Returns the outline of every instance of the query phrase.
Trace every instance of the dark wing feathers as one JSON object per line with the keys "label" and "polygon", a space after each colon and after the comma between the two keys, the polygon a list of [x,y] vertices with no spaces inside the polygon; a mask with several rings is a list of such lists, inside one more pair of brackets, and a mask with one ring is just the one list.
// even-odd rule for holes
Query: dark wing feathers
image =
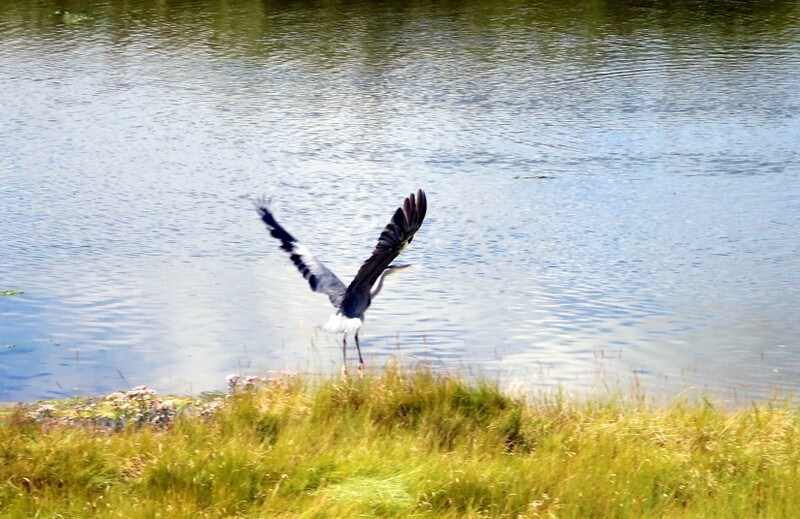
{"label": "dark wing feathers", "polygon": [[337,277],[309,252],[307,248],[300,243],[277,222],[268,208],[266,201],[262,199],[257,202],[257,211],[273,237],[281,241],[281,248],[289,254],[291,260],[309,284],[312,290],[316,292],[327,294],[332,304],[338,308],[341,304],[346,290],[345,286]]}
{"label": "dark wing feathers", "polygon": [[343,283],[277,222],[263,199],[257,202],[257,210],[273,237],[281,241],[281,248],[289,254],[292,261],[314,291],[327,294],[334,306],[341,307],[343,312],[348,316],[363,312],[369,304],[369,291],[386,268],[413,239],[414,235],[420,227],[425,217],[427,209],[427,201],[424,191],[419,190],[416,195],[412,194],[405,199],[402,207],[397,209],[389,222],[380,235],[378,242],[370,257],[363,263],[349,287],[345,287]]}
{"label": "dark wing feathers", "polygon": [[384,229],[380,236],[377,244],[370,257],[364,262],[348,288],[342,306],[345,311],[350,307],[357,296],[367,294],[378,278],[386,268],[412,240],[423,221],[427,210],[427,203],[424,191],[419,190],[416,196],[412,193],[405,200],[402,207],[396,210],[391,220]]}

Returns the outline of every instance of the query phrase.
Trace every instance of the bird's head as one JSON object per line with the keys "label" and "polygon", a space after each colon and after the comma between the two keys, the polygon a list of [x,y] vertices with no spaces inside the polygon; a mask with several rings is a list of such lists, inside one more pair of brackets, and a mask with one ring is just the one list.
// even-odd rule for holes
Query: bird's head
{"label": "bird's head", "polygon": [[388,265],[385,270],[386,275],[394,274],[411,266],[411,264],[405,264],[401,265],[393,264]]}

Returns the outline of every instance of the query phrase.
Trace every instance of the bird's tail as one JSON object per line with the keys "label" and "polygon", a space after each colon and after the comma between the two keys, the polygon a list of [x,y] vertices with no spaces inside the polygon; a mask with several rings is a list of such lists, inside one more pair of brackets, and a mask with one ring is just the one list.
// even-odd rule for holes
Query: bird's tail
{"label": "bird's tail", "polygon": [[346,333],[353,332],[360,328],[363,324],[363,320],[359,318],[348,318],[338,312],[330,316],[330,318],[322,326],[322,330],[328,333]]}

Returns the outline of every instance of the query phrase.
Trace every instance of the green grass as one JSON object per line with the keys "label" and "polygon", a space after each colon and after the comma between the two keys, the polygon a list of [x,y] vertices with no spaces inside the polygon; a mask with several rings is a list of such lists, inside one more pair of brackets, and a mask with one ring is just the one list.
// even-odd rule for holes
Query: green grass
{"label": "green grass", "polygon": [[630,399],[609,396],[578,401],[557,394],[526,401],[502,393],[490,383],[471,383],[422,371],[408,372],[393,368],[363,380],[316,382],[288,376],[255,384],[237,384],[230,395],[194,400],[164,400],[143,389],[102,399],[60,402],[5,409],[0,420],[0,517],[316,517],[800,517],[800,431],[800,415],[791,404],[766,403],[735,410],[721,410],[706,402],[647,403],[640,395]]}

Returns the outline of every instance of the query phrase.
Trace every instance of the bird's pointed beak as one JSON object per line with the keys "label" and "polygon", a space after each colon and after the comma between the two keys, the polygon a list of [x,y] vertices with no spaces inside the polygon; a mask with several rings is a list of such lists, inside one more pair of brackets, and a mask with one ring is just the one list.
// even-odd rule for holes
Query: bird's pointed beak
{"label": "bird's pointed beak", "polygon": [[389,269],[394,272],[398,271],[399,270],[405,269],[412,266],[412,264],[406,264],[400,265],[392,264],[387,267],[387,269]]}

